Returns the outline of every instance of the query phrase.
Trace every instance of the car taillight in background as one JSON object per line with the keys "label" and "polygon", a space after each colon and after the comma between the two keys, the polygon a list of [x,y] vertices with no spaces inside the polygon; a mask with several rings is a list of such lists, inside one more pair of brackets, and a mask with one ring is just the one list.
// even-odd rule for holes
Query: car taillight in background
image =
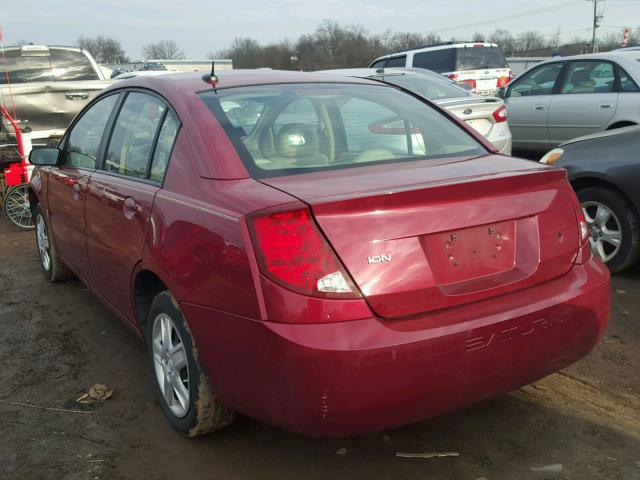
{"label": "car taillight in background", "polygon": [[507,118],[507,113],[506,109],[504,105],[503,105],[498,108],[498,109],[494,111],[492,115],[496,123],[506,122]]}
{"label": "car taillight in background", "polygon": [[360,294],[329,244],[317,227],[309,210],[305,207],[291,210],[258,214],[249,218],[249,226],[260,269],[262,273],[286,288],[311,296],[337,298],[359,298]]}
{"label": "car taillight in background", "polygon": [[501,76],[503,77],[499,77],[497,81],[497,86],[498,88],[505,87],[512,79],[512,77],[510,76]]}

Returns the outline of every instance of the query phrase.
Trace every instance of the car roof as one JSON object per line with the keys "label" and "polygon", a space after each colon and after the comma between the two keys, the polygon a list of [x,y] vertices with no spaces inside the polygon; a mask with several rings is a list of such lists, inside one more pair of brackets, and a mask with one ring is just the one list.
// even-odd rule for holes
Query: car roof
{"label": "car roof", "polygon": [[12,51],[16,50],[29,51],[45,51],[51,49],[61,49],[73,51],[85,51],[80,47],[75,46],[55,45],[51,45],[37,44],[39,45],[27,44],[29,45],[14,46],[10,46],[4,47],[4,51]]}
{"label": "car roof", "polygon": [[413,68],[392,67],[388,68],[350,68],[316,71],[315,73],[341,75],[362,77],[392,75],[414,75],[446,80],[446,77],[431,70],[420,68]]}
{"label": "car roof", "polygon": [[[224,70],[216,73],[219,79],[216,89],[221,89],[245,86],[263,85],[289,83],[342,83],[380,85],[380,82],[347,76],[291,71],[265,70]],[[154,76],[139,76],[116,83],[112,88],[135,87],[188,92],[195,93],[214,89],[211,85],[203,79],[203,72],[189,72],[187,73],[170,73]]]}

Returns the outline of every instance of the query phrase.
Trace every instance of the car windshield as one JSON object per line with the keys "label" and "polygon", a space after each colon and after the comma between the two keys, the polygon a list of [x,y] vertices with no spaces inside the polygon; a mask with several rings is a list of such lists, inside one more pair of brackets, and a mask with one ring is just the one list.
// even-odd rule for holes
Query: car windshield
{"label": "car windshield", "polygon": [[313,171],[330,170],[384,163],[476,156],[488,153],[486,149],[461,127],[435,109],[412,96],[394,88],[382,85],[318,84],[285,84],[229,88],[200,93],[201,98],[221,123],[251,175],[257,178],[295,174]]}
{"label": "car windshield", "polygon": [[467,97],[473,94],[447,81],[443,76],[441,80],[430,79],[423,75],[387,74],[379,77],[386,82],[402,87],[429,99],[432,100],[461,97]]}
{"label": "car windshield", "polygon": [[496,47],[465,47],[456,49],[456,70],[460,71],[467,70],[483,69],[502,68],[507,68],[508,64],[501,50]]}

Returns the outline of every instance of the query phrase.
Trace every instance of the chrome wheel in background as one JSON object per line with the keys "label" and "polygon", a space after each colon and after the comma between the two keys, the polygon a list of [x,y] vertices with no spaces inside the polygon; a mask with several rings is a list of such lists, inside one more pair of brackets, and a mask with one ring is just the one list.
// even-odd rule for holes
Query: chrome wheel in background
{"label": "chrome wheel in background", "polygon": [[8,219],[16,226],[22,229],[29,230],[35,228],[32,222],[32,218],[28,196],[28,185],[19,185],[8,189],[4,199],[4,212]]}
{"label": "chrome wheel in background", "polygon": [[608,262],[618,254],[622,241],[622,230],[620,221],[611,208],[601,202],[595,201],[582,202],[582,209],[589,226],[589,230],[591,246],[594,254],[598,256],[604,263]]}

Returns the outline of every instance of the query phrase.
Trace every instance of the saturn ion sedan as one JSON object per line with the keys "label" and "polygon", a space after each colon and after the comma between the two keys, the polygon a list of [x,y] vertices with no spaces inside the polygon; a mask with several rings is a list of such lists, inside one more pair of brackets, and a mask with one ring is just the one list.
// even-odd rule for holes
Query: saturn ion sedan
{"label": "saturn ion sedan", "polygon": [[30,197],[42,270],[51,282],[76,276],[147,344],[150,369],[162,408],[173,428],[191,437],[224,427],[238,412],[291,431],[324,436],[351,435],[415,422],[507,392],[559,370],[586,355],[603,335],[609,317],[609,271],[591,252],[588,227],[563,169],[498,155],[485,139],[451,114],[404,89],[370,80],[298,72],[238,71],[215,77],[184,74],[134,78],[111,86],[88,105],[73,122],[57,149],[34,150],[30,159],[36,166]]}

